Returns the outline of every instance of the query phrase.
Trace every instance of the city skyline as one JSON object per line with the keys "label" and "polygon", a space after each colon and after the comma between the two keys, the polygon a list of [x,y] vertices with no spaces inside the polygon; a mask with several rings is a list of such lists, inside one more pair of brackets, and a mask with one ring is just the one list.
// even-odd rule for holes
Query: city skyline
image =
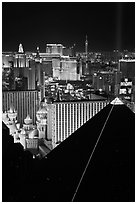
{"label": "city skyline", "polygon": [[134,51],[135,43],[135,2],[102,2],[65,2],[28,2],[12,2],[4,3],[2,5],[2,51],[17,51],[19,43],[22,43],[25,51],[30,51],[35,50],[38,45],[41,52],[45,52],[47,42],[48,43],[60,43],[68,47],[76,44],[75,48],[77,52],[78,51],[84,51],[84,45],[87,34],[88,38],[89,45],[88,47],[89,51],[112,51],[113,49],[117,49],[121,50],[126,49]]}
{"label": "city skyline", "polygon": [[135,93],[135,2],[10,2],[3,2],[2,7],[2,129],[2,202],[84,202],[135,202]]}

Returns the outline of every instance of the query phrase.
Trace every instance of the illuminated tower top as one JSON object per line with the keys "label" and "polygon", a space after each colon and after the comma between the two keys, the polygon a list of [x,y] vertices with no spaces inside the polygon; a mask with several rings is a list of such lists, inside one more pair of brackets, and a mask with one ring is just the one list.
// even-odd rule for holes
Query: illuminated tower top
{"label": "illuminated tower top", "polygon": [[23,51],[23,47],[22,44],[19,44],[19,48],[18,52],[21,53],[25,52]]}

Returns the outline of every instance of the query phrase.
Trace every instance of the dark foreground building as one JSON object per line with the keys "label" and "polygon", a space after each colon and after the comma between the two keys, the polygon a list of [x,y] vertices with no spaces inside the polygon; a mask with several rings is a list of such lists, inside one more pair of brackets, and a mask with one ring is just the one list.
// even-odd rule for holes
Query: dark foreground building
{"label": "dark foreground building", "polygon": [[[69,201],[74,201],[105,202],[131,202],[135,201],[135,114],[127,107],[121,103],[119,105],[109,104],[91,119],[81,127],[52,151],[48,154],[47,158],[40,160],[33,160],[28,152],[23,152],[20,148],[20,155],[16,152],[16,156],[9,155],[10,151],[7,154],[8,148],[6,151],[7,145],[3,144],[3,175],[4,173],[3,182],[3,201]],[[9,146],[12,152],[17,151],[17,148]],[[82,180],[81,177],[85,169],[85,172]],[[18,161],[20,156],[20,162]],[[79,183],[80,179],[81,179],[81,183]],[[4,133],[3,136],[5,139]]]}

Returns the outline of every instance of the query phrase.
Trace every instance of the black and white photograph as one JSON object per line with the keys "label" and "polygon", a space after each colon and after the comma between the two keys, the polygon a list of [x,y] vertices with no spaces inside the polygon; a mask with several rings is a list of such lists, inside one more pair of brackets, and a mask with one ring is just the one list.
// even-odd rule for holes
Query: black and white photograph
{"label": "black and white photograph", "polygon": [[2,99],[2,190],[2,202],[135,202],[135,1],[103,1],[44,1],[16,2],[5,1],[1,2],[2,10]]}

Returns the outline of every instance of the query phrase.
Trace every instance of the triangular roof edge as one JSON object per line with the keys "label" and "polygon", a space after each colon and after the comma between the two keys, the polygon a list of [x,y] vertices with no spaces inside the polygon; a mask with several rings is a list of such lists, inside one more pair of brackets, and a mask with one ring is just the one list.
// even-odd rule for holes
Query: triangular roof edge
{"label": "triangular roof edge", "polygon": [[116,105],[123,105],[124,103],[117,97],[109,104]]}

